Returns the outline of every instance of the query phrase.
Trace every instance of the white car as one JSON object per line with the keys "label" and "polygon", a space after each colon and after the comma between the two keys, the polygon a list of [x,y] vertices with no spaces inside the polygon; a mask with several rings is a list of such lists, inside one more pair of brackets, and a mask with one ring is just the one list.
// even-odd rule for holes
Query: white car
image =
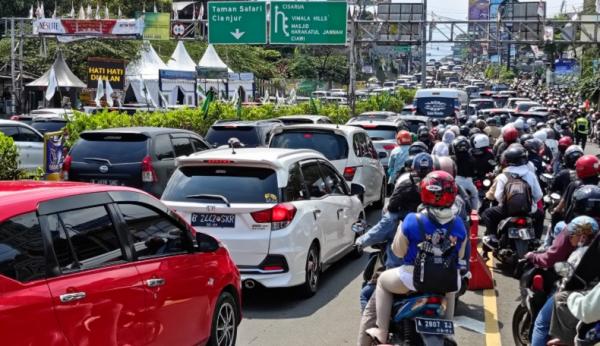
{"label": "white car", "polygon": [[326,116],[316,115],[292,115],[288,116],[281,116],[277,118],[285,125],[304,124],[329,124],[333,123],[330,118]]}
{"label": "white car", "polygon": [[386,179],[384,170],[379,160],[378,154],[368,134],[364,129],[353,126],[321,124],[308,124],[279,127],[272,130],[269,147],[274,148],[303,149],[313,149],[324,155],[345,178],[349,182],[362,185],[366,191],[363,198],[363,203],[365,207],[372,205],[376,207],[382,207],[386,196]]}
{"label": "white car", "polygon": [[343,256],[354,251],[354,255],[361,255],[360,249],[353,246],[358,233],[353,232],[353,224],[364,221],[364,211],[358,195],[364,193],[362,186],[354,184],[350,187],[324,156],[312,150],[301,150],[254,148],[227,149],[211,150],[176,159],[177,169],[170,179],[162,196],[163,202],[173,209],[197,230],[217,238],[225,244],[241,273],[244,285],[248,290],[259,284],[267,288],[301,286],[302,294],[308,297],[317,291],[321,271]]}
{"label": "white car", "polygon": [[30,126],[21,122],[8,120],[0,120],[0,132],[9,137],[12,137],[19,152],[19,168],[29,172],[34,172],[39,167],[43,168],[44,153],[44,140],[42,135],[36,130]]}

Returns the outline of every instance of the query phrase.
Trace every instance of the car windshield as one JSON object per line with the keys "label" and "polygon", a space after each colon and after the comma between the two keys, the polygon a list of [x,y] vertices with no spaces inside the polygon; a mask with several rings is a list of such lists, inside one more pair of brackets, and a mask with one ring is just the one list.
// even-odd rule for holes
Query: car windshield
{"label": "car windshield", "polygon": [[495,104],[493,100],[492,102],[491,100],[489,101],[478,101],[474,102],[476,105],[478,109],[488,109],[495,108]]}
{"label": "car windshield", "polygon": [[409,130],[409,132],[416,133],[418,132],[419,127],[427,125],[426,124],[426,123],[422,121],[414,120],[404,120],[405,124],[406,123]]}
{"label": "car windshield", "polygon": [[519,104],[518,106],[518,110],[522,112],[528,111],[531,107],[540,106],[536,104],[529,104],[525,103],[527,104]]}
{"label": "car windshield", "polygon": [[67,124],[67,122],[65,121],[58,120],[56,121],[44,121],[38,122],[34,121],[31,126],[40,132],[40,133],[44,134],[48,132],[53,132],[62,130]]}
{"label": "car windshield", "polygon": [[332,132],[324,131],[320,132],[308,130],[301,130],[299,131],[286,131],[275,135],[271,140],[270,147],[278,148],[301,149],[312,149],[322,153],[328,160],[335,160],[346,159],[348,156],[348,145],[345,138]]}
{"label": "car windshield", "polygon": [[457,102],[455,98],[439,97],[421,97],[416,100],[417,114],[426,116],[431,117],[439,118],[443,118],[454,115],[455,111],[455,107]]}
{"label": "car windshield", "polygon": [[363,127],[367,132],[369,136],[372,140],[394,140],[397,132],[397,130],[395,127],[385,126],[367,127]]}
{"label": "car windshield", "polygon": [[209,129],[206,136],[208,142],[216,147],[228,144],[229,139],[236,138],[246,147],[256,147],[260,145],[260,140],[258,134],[257,128],[252,126],[234,126],[230,127],[226,126],[214,126]]}
{"label": "car windshield", "polygon": [[122,163],[134,163],[141,162],[147,154],[147,142],[148,138],[142,135],[118,134],[88,134],[82,137],[73,147],[70,154],[74,162],[84,162],[91,159],[99,159],[108,160],[111,164]]}
{"label": "car windshield", "polygon": [[229,203],[276,203],[279,197],[276,173],[273,169],[233,166],[202,166],[198,167],[181,167],[173,174],[167,187],[163,194],[162,199],[169,201],[202,201],[213,204],[216,199],[208,197],[203,199],[202,195],[218,195],[226,198]]}

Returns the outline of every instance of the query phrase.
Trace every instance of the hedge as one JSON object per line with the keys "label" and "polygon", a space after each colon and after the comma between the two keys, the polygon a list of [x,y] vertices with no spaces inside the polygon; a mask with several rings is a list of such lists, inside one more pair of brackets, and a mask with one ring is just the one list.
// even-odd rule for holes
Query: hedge
{"label": "hedge", "polygon": [[22,170],[18,168],[19,162],[19,154],[16,146],[12,138],[7,136],[0,132],[0,180],[14,180],[24,178],[25,174]]}

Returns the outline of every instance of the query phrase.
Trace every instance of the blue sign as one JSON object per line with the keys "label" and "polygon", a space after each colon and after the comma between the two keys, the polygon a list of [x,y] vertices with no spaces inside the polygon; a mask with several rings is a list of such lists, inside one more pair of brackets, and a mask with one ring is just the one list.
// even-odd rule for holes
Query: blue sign
{"label": "blue sign", "polygon": [[195,71],[186,71],[168,70],[164,70],[160,69],[159,72],[159,78],[162,79],[171,79],[169,80],[177,79],[190,80],[195,81],[197,77],[197,75]]}
{"label": "blue sign", "polygon": [[64,137],[62,132],[46,133],[44,139],[44,169],[45,173],[49,175],[55,173],[60,173],[62,166],[64,157],[63,153],[64,145]]}

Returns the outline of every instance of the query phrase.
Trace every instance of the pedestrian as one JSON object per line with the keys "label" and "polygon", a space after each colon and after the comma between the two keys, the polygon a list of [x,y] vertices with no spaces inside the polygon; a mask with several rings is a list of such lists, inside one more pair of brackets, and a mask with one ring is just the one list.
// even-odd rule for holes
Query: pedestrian
{"label": "pedestrian", "polygon": [[589,119],[585,115],[584,113],[579,113],[576,119],[575,118],[575,123],[573,127],[573,132],[575,136],[575,144],[581,145],[582,149],[586,150],[585,149],[587,139],[591,126]]}

